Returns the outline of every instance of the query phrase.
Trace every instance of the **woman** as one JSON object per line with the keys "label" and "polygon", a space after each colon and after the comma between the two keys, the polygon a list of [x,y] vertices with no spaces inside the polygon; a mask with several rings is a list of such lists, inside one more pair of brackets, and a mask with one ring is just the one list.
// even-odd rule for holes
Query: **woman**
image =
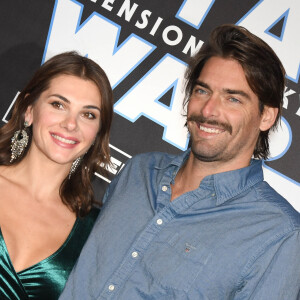
{"label": "woman", "polygon": [[18,96],[9,122],[0,129],[0,278],[0,299],[57,299],[63,288],[70,272],[91,229],[100,210],[93,208],[94,198],[90,179],[95,172],[105,174],[105,166],[109,165],[109,132],[113,113],[112,102],[112,91],[108,80],[103,70],[93,61],[74,52],[68,52],[53,57],[40,67],[24,90]]}

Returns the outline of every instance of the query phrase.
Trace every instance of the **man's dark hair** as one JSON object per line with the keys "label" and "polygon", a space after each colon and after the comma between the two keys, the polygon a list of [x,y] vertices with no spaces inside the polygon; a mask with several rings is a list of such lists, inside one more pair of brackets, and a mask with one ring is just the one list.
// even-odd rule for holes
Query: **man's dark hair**
{"label": "man's dark hair", "polygon": [[186,85],[184,107],[188,102],[194,86],[199,75],[206,62],[212,57],[220,57],[226,59],[232,59],[238,62],[244,70],[246,79],[250,87],[259,99],[259,107],[261,114],[266,106],[278,108],[278,114],[272,127],[268,130],[260,132],[254,151],[253,156],[257,158],[267,159],[269,155],[269,130],[276,128],[280,119],[282,108],[285,85],[285,71],[281,62],[269,45],[243,27],[229,24],[230,25],[222,25],[214,29],[211,33],[209,39],[191,59],[185,75],[187,81]]}

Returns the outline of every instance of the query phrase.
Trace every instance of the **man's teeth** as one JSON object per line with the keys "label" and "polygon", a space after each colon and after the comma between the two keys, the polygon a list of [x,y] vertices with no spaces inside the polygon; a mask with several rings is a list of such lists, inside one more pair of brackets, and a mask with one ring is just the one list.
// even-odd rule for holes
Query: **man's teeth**
{"label": "man's teeth", "polygon": [[205,132],[212,133],[221,133],[222,131],[218,129],[214,128],[208,128],[201,125],[198,127]]}
{"label": "man's teeth", "polygon": [[53,137],[58,140],[65,143],[70,144],[75,144],[76,142],[72,140],[69,140],[54,134],[52,134],[52,138]]}

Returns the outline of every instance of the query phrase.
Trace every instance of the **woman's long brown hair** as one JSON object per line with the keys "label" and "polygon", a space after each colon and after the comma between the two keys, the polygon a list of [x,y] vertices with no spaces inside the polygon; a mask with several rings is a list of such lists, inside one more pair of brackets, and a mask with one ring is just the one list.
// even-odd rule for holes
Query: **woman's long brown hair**
{"label": "woman's long brown hair", "polygon": [[104,175],[107,173],[106,168],[110,164],[109,135],[113,113],[113,101],[112,90],[108,79],[105,73],[99,65],[89,58],[81,56],[75,52],[67,52],[55,56],[44,63],[35,73],[27,85],[18,96],[14,105],[11,118],[0,130],[0,165],[10,165],[19,163],[26,155],[31,144],[32,131],[29,127],[29,142],[27,147],[20,157],[10,164],[11,148],[11,139],[16,131],[24,128],[25,113],[28,106],[32,105],[38,100],[40,96],[49,86],[52,79],[63,74],[76,76],[85,80],[93,81],[97,86],[101,95],[100,127],[93,145],[84,156],[80,165],[70,178],[66,177],[60,187],[60,195],[63,202],[66,205],[78,216],[83,216],[87,214],[95,201],[91,180],[95,172]]}

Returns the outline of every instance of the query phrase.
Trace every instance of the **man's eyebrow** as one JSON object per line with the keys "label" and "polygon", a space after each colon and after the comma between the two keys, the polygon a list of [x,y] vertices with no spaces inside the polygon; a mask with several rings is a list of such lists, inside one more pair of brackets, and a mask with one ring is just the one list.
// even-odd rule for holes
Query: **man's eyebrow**
{"label": "man's eyebrow", "polygon": [[193,86],[195,87],[197,85],[201,86],[210,90],[211,90],[210,86],[204,82],[199,80],[197,80],[195,81]]}
{"label": "man's eyebrow", "polygon": [[[69,100],[65,97],[61,95],[57,94],[53,94],[48,97],[56,97],[68,104],[72,103],[69,101],[71,100]],[[87,105],[85,106],[84,107],[84,108],[89,109],[95,109],[99,111],[101,111],[99,107],[91,105]]]}
{"label": "man's eyebrow", "polygon": [[224,93],[225,92],[229,94],[236,95],[240,95],[248,99],[250,99],[250,95],[245,92],[241,90],[228,89],[224,89]]}

